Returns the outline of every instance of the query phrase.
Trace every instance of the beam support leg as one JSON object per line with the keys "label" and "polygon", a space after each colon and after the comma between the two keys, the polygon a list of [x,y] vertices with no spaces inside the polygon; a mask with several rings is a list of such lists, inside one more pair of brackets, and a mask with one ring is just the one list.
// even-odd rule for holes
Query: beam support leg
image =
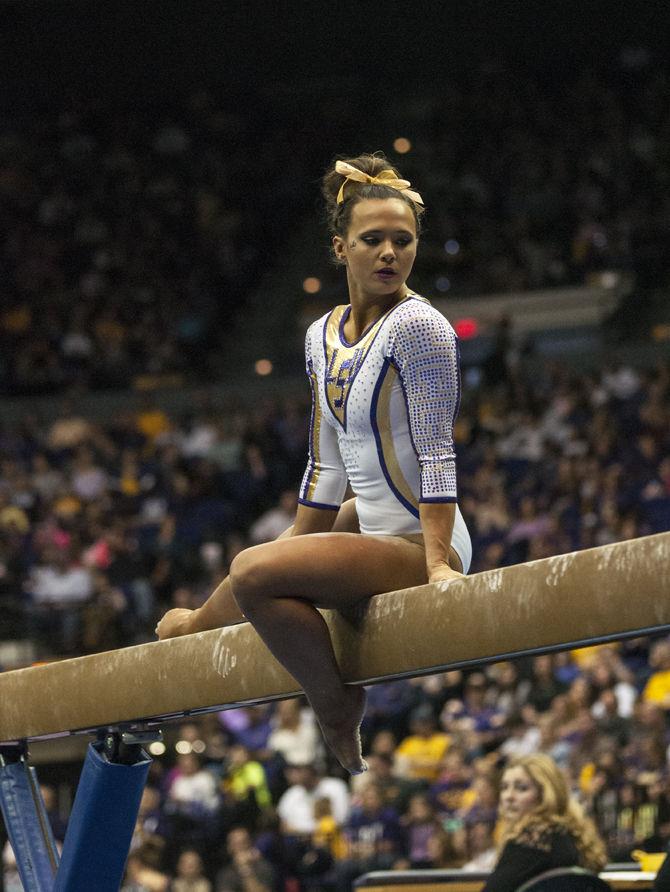
{"label": "beam support leg", "polygon": [[60,866],[56,878],[53,892],[117,892],[120,887],[142,795],[150,765],[152,761],[142,749],[140,739],[130,734],[109,733],[104,740],[89,745],[64,843]]}
{"label": "beam support leg", "polygon": [[0,747],[0,805],[9,839],[16,858],[20,878],[25,892],[52,892],[59,863],[58,854],[40,790],[35,769],[28,765],[27,751],[23,745]]}

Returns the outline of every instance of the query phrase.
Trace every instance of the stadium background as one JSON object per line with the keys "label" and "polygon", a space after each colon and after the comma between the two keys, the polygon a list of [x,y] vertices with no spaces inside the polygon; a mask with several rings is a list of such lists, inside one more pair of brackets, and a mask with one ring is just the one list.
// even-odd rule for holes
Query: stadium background
{"label": "stadium background", "polygon": [[[0,493],[1,668],[149,640],[157,617],[170,604],[199,604],[240,547],[273,535],[289,522],[305,452],[307,401],[300,351],[306,323],[343,297],[341,278],[329,263],[317,179],[334,154],[383,149],[425,195],[430,213],[413,286],[433,299],[462,332],[464,393],[458,435],[461,503],[474,537],[475,571],[670,528],[668,235],[670,227],[669,13],[658,3],[627,9],[609,4],[483,4],[157,3],[6,2],[0,5],[0,391],[2,398]],[[279,832],[276,805],[295,777],[281,763],[312,759],[331,781],[340,779],[315,738],[308,709],[287,717],[265,708],[168,729],[134,847],[135,863],[172,878],[180,850],[195,846],[216,889],[230,888],[245,851],[263,851],[261,885],[341,889],[363,868],[405,862],[460,866],[491,848],[497,770],[514,747],[543,747],[562,762],[618,861],[635,848],[661,849],[670,837],[666,715],[670,645],[644,640],[616,648],[374,688],[365,736],[386,811],[382,819],[361,789],[337,784],[339,832],[293,835]],[[79,768],[78,741],[35,749],[41,777],[52,788],[54,821],[62,834]],[[437,754],[424,777],[411,758],[417,728]],[[8,864],[5,888],[17,884]]]}

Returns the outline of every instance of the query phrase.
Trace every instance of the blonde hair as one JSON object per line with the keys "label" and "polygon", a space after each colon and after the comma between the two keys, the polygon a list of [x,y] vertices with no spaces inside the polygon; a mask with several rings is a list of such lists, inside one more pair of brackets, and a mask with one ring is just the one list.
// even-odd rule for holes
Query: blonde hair
{"label": "blonde hair", "polygon": [[328,225],[332,235],[345,236],[349,228],[353,207],[361,200],[369,198],[399,198],[409,205],[414,215],[418,237],[420,230],[420,219],[424,211],[424,207],[399,190],[387,185],[352,182],[346,183],[343,201],[338,202],[337,197],[340,190],[347,178],[335,169],[336,161],[343,161],[372,177],[376,177],[384,170],[390,171],[400,179],[402,174],[393,166],[380,151],[373,154],[363,154],[353,158],[341,157],[334,159],[322,180],[322,191],[326,204]]}
{"label": "blonde hair", "polygon": [[580,856],[581,866],[594,871],[600,871],[607,861],[605,846],[594,824],[584,813],[578,802],[571,796],[565,776],[554,760],[546,754],[536,753],[511,759],[504,770],[517,767],[524,770],[538,790],[541,799],[533,809],[516,820],[504,823],[500,841],[500,848],[527,829],[539,830],[563,828],[572,836]]}

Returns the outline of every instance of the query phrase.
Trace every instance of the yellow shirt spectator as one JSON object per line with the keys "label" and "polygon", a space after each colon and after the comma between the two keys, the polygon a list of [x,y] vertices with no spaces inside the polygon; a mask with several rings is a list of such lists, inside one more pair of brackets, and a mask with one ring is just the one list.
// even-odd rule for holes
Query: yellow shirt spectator
{"label": "yellow shirt spectator", "polygon": [[642,699],[648,702],[654,703],[666,709],[670,708],[670,670],[665,670],[654,673],[648,680],[642,692]]}
{"label": "yellow shirt spectator", "polygon": [[155,440],[159,435],[168,431],[171,427],[170,422],[167,416],[161,409],[154,407],[140,411],[137,416],[136,425],[138,430],[151,441]]}
{"label": "yellow shirt spectator", "polygon": [[648,680],[642,692],[642,700],[659,706],[664,709],[670,709],[670,639],[659,639],[651,648],[649,658],[649,665],[655,670]]}

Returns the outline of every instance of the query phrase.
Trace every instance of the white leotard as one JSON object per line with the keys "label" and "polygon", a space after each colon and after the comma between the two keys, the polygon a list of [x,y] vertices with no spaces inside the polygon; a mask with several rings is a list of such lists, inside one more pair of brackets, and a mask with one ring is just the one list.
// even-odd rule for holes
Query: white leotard
{"label": "white leotard", "polygon": [[[312,388],[309,457],[300,492],[300,501],[309,506],[337,509],[342,502],[348,479],[354,492],[362,534],[403,535],[420,533],[419,508],[420,502],[457,502],[453,428],[460,401],[460,384],[457,337],[449,322],[422,297],[411,293],[370,326],[354,344],[347,343],[343,331],[351,306],[339,306],[311,325],[306,335],[306,365]],[[452,542],[467,572],[472,555],[468,531],[458,508]]]}

